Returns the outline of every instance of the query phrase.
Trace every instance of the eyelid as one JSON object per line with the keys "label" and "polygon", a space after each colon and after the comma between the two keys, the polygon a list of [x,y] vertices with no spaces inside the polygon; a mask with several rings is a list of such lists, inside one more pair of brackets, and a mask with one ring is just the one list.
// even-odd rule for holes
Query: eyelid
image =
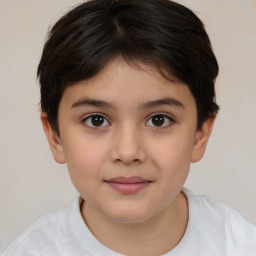
{"label": "eyelid", "polygon": [[149,115],[146,122],[147,125],[147,121],[148,123],[150,119],[156,116],[160,115],[165,117],[168,118],[171,123],[170,125],[164,126],[158,126],[160,127],[154,126],[148,126],[150,127],[158,129],[168,128],[170,126],[175,123],[175,121],[172,115],[169,114],[164,112],[156,112],[154,113]]}
{"label": "eyelid", "polygon": [[[105,114],[97,112],[93,113],[91,113],[86,115],[82,118],[81,123],[85,124],[85,125],[90,128],[93,129],[97,129],[104,128],[110,125],[112,123],[109,120],[109,119]],[[110,124],[106,126],[102,126],[96,127],[98,126],[92,126],[86,125],[85,122],[90,118],[94,116],[101,116]]]}
{"label": "eyelid", "polygon": [[155,112],[149,115],[148,116],[147,120],[152,117],[159,115],[162,115],[168,118],[174,122],[175,119],[174,119],[173,115],[170,114],[165,112]]}

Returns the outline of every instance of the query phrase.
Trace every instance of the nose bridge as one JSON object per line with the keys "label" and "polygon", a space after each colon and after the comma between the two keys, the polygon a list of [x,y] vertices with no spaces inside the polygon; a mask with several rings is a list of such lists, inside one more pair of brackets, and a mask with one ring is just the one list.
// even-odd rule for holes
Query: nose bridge
{"label": "nose bridge", "polygon": [[143,146],[143,140],[141,132],[140,134],[140,129],[134,124],[126,122],[126,123],[121,126],[116,128],[114,142],[113,146],[112,159],[115,161],[122,162],[126,164],[136,163],[144,161],[145,157],[145,154]]}

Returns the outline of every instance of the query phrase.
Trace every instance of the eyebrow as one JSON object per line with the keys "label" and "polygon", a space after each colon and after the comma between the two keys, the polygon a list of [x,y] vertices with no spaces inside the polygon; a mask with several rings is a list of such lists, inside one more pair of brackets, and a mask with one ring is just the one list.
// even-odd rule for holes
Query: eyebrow
{"label": "eyebrow", "polygon": [[106,107],[109,108],[116,109],[114,105],[110,103],[100,100],[86,98],[81,100],[80,100],[76,102],[72,105],[72,108],[80,107],[85,106],[92,106],[106,108]]}
{"label": "eyebrow", "polygon": [[179,101],[173,98],[164,98],[162,99],[151,101],[146,102],[141,104],[140,107],[143,108],[149,108],[156,107],[164,105],[172,106],[181,108],[185,108],[183,104]]}
{"label": "eyebrow", "polygon": [[[144,109],[149,108],[151,108],[165,105],[177,107],[181,108],[185,108],[183,104],[179,101],[173,98],[162,98],[164,99],[160,99],[146,102],[139,105],[139,107]],[[114,105],[108,102],[101,100],[86,98],[75,102],[72,106],[72,108],[87,106],[91,106],[105,108],[117,109]]]}

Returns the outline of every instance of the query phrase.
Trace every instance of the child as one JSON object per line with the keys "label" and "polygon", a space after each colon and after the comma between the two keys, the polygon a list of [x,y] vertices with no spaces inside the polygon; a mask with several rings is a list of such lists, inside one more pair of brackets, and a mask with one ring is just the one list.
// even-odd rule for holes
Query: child
{"label": "child", "polygon": [[208,255],[256,255],[256,227],[245,220],[239,213],[223,204],[214,202],[205,197],[195,195],[183,187],[189,171],[190,162],[197,162],[202,158],[219,108],[215,101],[214,83],[218,73],[218,65],[202,23],[190,10],[177,3],[166,0],[93,0],[80,5],[60,19],[52,29],[46,42],[38,70],[41,88],[41,119],[54,159],[59,163],[67,163],[71,179],[80,195],[69,208],[51,214],[42,218],[29,228],[14,241],[3,255],[65,255],[79,256],[84,255],[148,255]]}

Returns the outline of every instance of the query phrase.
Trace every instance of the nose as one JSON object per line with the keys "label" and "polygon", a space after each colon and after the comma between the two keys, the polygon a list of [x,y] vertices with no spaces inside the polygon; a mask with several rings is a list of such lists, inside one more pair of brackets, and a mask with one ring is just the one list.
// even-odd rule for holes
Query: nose
{"label": "nose", "polygon": [[111,157],[112,161],[118,163],[122,163],[126,165],[130,165],[139,164],[145,161],[146,156],[145,151],[143,145],[142,137],[139,131],[134,127],[130,127],[127,125],[126,127],[120,128],[117,132],[116,130],[115,136],[113,139],[113,145],[111,153]]}

